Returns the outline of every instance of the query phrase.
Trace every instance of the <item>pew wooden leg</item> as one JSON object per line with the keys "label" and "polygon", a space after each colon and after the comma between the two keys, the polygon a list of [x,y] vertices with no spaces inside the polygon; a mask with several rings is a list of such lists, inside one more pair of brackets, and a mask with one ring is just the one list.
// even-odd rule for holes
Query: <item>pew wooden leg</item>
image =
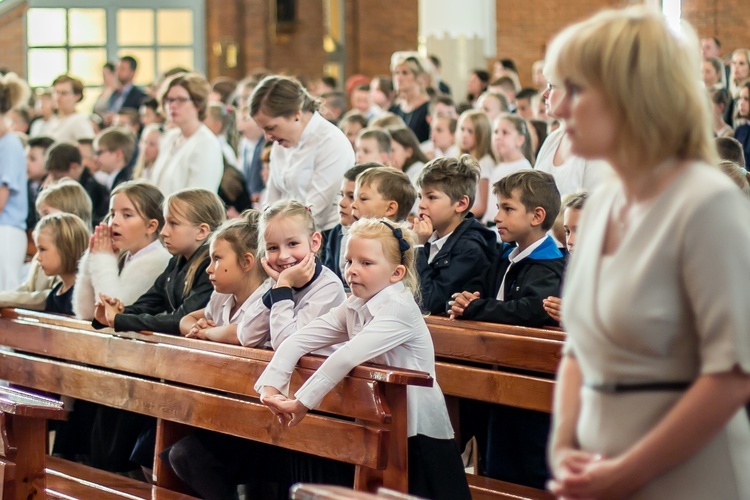
{"label": "pew wooden leg", "polygon": [[15,494],[13,498],[17,500],[40,499],[45,498],[45,462],[46,440],[46,420],[37,418],[30,418],[17,415],[7,415],[6,419],[11,421],[11,426],[14,446],[17,452],[13,460],[15,467]]}
{"label": "pew wooden leg", "polygon": [[165,449],[172,445],[195,430],[193,427],[161,419],[157,419],[157,424],[156,441],[153,472],[155,484],[160,487],[175,491],[186,493],[190,493],[188,489],[179,477],[174,473],[170,467],[159,458],[159,454]]}
{"label": "pew wooden leg", "polygon": [[384,470],[376,470],[358,466],[355,473],[355,489],[376,492],[379,487],[384,487],[404,493],[408,492],[408,455],[406,386],[387,384],[384,389],[386,402],[391,411],[391,423],[386,427],[390,430],[387,442],[387,452],[380,455],[388,458]]}

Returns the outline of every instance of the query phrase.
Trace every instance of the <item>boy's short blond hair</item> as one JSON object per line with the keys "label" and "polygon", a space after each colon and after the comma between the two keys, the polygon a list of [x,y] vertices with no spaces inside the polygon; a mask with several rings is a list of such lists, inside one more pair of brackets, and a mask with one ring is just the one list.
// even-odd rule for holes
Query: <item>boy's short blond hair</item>
{"label": "boy's short blond hair", "polygon": [[553,176],[548,173],[536,170],[523,170],[508,175],[496,182],[493,186],[493,194],[505,198],[512,198],[514,191],[518,191],[520,200],[528,212],[540,207],[545,210],[546,215],[541,227],[545,232],[551,229],[560,210],[561,204],[561,197]]}
{"label": "boy's short blond hair", "polygon": [[378,193],[387,201],[395,201],[398,206],[396,216],[399,221],[406,219],[410,212],[417,198],[417,193],[407,174],[392,167],[378,167],[371,168],[361,173],[357,178],[356,182],[357,186],[371,186],[375,185]]}
{"label": "boy's short blond hair", "polygon": [[373,128],[366,128],[361,130],[356,140],[371,139],[375,141],[379,153],[385,153],[390,154],[392,150],[392,138],[389,132],[385,129]]}
{"label": "boy's short blond hair", "polygon": [[476,159],[470,155],[466,154],[457,159],[452,157],[443,157],[432,160],[424,167],[417,181],[417,186],[422,189],[436,189],[446,194],[453,204],[457,202],[466,195],[469,199],[468,209],[462,215],[466,214],[475,201],[476,187],[480,177],[480,168]]}
{"label": "boy's short blond hair", "polygon": [[135,140],[131,132],[121,127],[110,127],[101,132],[94,140],[94,149],[105,149],[113,152],[118,150],[122,152],[124,164],[129,164],[133,156],[135,148]]}

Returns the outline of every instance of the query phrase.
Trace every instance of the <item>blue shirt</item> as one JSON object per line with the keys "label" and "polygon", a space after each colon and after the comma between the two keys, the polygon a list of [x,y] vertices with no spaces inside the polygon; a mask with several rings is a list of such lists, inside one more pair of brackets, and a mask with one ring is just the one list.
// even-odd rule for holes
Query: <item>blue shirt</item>
{"label": "blue shirt", "polygon": [[0,137],[0,184],[8,187],[10,191],[10,196],[4,207],[0,212],[0,225],[16,227],[21,230],[26,231],[26,220],[28,212],[28,196],[26,162],[24,148],[21,141],[15,133],[9,132]]}

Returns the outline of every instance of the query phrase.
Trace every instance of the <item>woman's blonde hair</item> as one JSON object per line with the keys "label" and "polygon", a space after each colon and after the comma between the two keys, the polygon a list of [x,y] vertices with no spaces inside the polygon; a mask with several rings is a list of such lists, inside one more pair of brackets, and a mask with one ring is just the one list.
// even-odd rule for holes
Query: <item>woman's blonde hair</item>
{"label": "woman's blonde hair", "polygon": [[[479,110],[467,110],[461,114],[458,120],[456,138],[456,145],[459,149],[460,154],[471,154],[479,161],[488,154],[494,160],[494,154],[492,150],[492,126],[486,114]],[[458,132],[461,126],[466,121],[470,121],[474,130],[474,149],[470,152],[461,148]]]}
{"label": "woman's blonde hair", "polygon": [[547,53],[545,73],[551,82],[558,84],[568,81],[601,90],[619,125],[619,150],[616,154],[635,164],[652,167],[671,157],[683,160],[701,160],[714,164],[715,150],[712,141],[713,136],[710,106],[700,78],[701,66],[699,47],[694,31],[684,21],[678,33],[668,26],[662,14],[652,8],[634,6],[619,10],[605,10],[584,21],[568,27],[553,40]]}
{"label": "woman's blonde hair", "polygon": [[35,203],[35,207],[38,213],[42,205],[46,205],[50,207],[64,212],[73,214],[80,218],[85,223],[87,227],[92,227],[92,203],[90,197],[82,186],[77,182],[67,178],[63,178],[57,183],[44,188],[38,195]]}
{"label": "woman's blonde hair", "polygon": [[[402,281],[405,287],[410,290],[417,302],[421,302],[421,293],[419,283],[419,277],[416,267],[416,253],[415,249],[417,242],[416,234],[404,223],[400,224],[386,219],[372,219],[365,218],[354,222],[349,229],[350,238],[362,238],[375,239],[381,242],[385,257],[392,264],[405,266],[406,272]],[[402,244],[400,240],[405,241],[410,246],[402,251]]]}
{"label": "woman's blonde hair", "polygon": [[[132,175],[133,179],[138,179],[142,177],[147,166],[146,163],[145,153],[146,148],[141,146],[134,166]],[[153,123],[144,127],[141,134],[141,138],[145,140],[151,133],[158,132],[160,139],[163,133],[163,127],[161,124]],[[156,161],[154,158],[154,163],[148,166],[150,169]]]}
{"label": "woman's blonde hair", "polygon": [[[189,188],[175,192],[166,199],[165,210],[170,212],[178,218],[182,219],[194,225],[207,224],[212,232],[223,223],[226,217],[224,204],[217,194],[205,189]],[[204,246],[200,251],[200,255],[194,259],[186,274],[185,285],[183,289],[183,297],[187,296],[192,288],[197,271],[203,262],[208,258],[209,252],[208,247]]]}
{"label": "woman's blonde hair", "polygon": [[[734,66],[732,66],[730,71],[730,75],[728,88],[733,98],[738,98],[740,90],[745,82],[750,81],[750,79],[746,79],[742,81],[737,81],[735,75],[734,70]],[[744,56],[749,67],[750,65],[750,49],[742,48],[738,48],[732,52],[731,57],[734,57],[735,54],[740,54]],[[720,74],[724,74],[721,71]]]}
{"label": "woman's blonde hair", "polygon": [[301,111],[313,113],[318,109],[320,103],[310,95],[304,87],[296,80],[288,77],[273,75],[263,79],[255,88],[250,99],[250,114],[252,118],[261,112],[270,117],[290,117]]}
{"label": "woman's blonde hair", "polygon": [[[259,231],[260,211],[249,209],[243,212],[239,218],[229,220],[222,224],[214,233],[211,238],[211,242],[221,239],[227,242],[231,247],[237,258],[238,263],[241,263],[244,255],[250,253],[257,257],[259,256]],[[256,264],[255,268],[265,277],[265,272],[262,266]]]}
{"label": "woman's blonde hair", "polygon": [[10,72],[0,77],[0,114],[5,114],[14,108],[27,103],[30,95],[30,89],[24,80],[14,73]]}
{"label": "woman's blonde hair", "polygon": [[46,216],[39,220],[33,232],[35,242],[42,230],[48,229],[52,234],[55,246],[61,258],[62,274],[77,273],[79,261],[89,245],[90,229],[82,219],[72,213],[60,213]]}
{"label": "woman's blonde hair", "polygon": [[265,235],[272,219],[278,216],[283,217],[296,217],[301,221],[309,238],[317,231],[317,229],[310,209],[298,201],[290,200],[279,200],[261,213],[259,224],[259,244],[262,252],[265,252],[266,240]]}

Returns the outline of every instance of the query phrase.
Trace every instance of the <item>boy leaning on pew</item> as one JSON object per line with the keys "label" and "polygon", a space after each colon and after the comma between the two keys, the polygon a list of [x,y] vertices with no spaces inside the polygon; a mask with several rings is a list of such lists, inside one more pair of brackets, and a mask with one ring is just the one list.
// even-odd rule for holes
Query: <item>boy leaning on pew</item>
{"label": "boy leaning on pew", "polygon": [[[549,296],[558,296],[565,264],[565,259],[548,233],[560,209],[560,196],[552,176],[541,171],[525,170],[508,175],[493,185],[493,193],[497,195],[499,211],[495,218],[498,231],[503,242],[502,257],[494,262],[488,271],[468,284],[465,291],[455,294],[449,303],[451,317],[533,327],[558,324],[544,311],[543,300]],[[550,423],[550,414],[493,404],[489,413],[485,459],[486,476],[543,490],[549,476],[545,452]]]}

